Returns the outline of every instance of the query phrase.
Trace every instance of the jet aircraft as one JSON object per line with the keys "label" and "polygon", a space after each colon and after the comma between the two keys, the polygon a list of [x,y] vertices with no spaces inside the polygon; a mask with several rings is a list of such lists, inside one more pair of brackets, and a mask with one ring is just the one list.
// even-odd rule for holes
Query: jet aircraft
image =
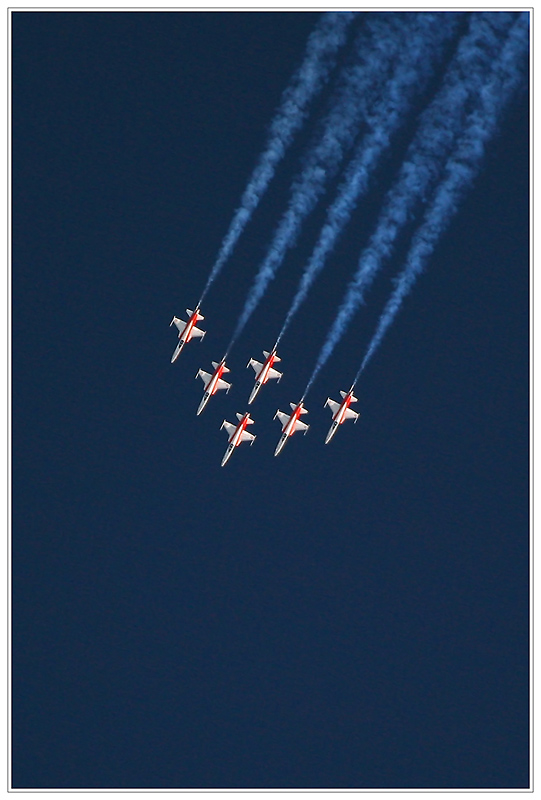
{"label": "jet aircraft", "polygon": [[280,362],[281,360],[276,353],[276,346],[271,352],[263,351],[266,360],[263,364],[253,359],[248,362],[247,367],[252,366],[255,371],[256,379],[254,387],[249,397],[248,404],[251,404],[255,399],[261,387],[270,379],[275,379],[280,380],[283,374],[272,368],[275,362]]}
{"label": "jet aircraft", "polygon": [[360,414],[349,408],[350,404],[359,400],[353,394],[353,387],[346,393],[340,390],[340,394],[343,398],[341,403],[334,401],[328,397],[323,407],[329,406],[333,413],[332,423],[325,440],[326,445],[334,435],[339,425],[343,423],[347,419],[353,418],[356,423]]}
{"label": "jet aircraft", "polygon": [[274,419],[278,417],[282,425],[282,434],[280,438],[274,454],[275,456],[279,455],[287,440],[296,430],[303,430],[305,435],[310,426],[300,421],[300,416],[309,412],[303,406],[302,399],[297,405],[290,403],[292,410],[290,415],[279,410],[275,414]]}
{"label": "jet aircraft", "polygon": [[243,415],[237,413],[236,415],[239,421],[237,425],[228,422],[224,420],[220,428],[225,427],[229,435],[229,443],[221,463],[222,468],[226,464],[235,448],[240,445],[243,441],[248,441],[252,444],[256,437],[245,430],[248,425],[254,424],[254,421],[250,418],[250,414],[247,412]]}
{"label": "jet aircraft", "polygon": [[196,327],[197,322],[204,319],[204,316],[199,313],[199,306],[194,310],[186,309],[188,316],[188,322],[185,322],[174,316],[170,324],[170,328],[174,323],[179,331],[179,342],[175,350],[171,359],[171,363],[175,362],[186,343],[190,341],[193,337],[198,337],[202,340],[206,332],[201,330]]}
{"label": "jet aircraft", "polygon": [[216,393],[219,389],[224,389],[228,392],[232,384],[222,379],[222,374],[230,372],[230,369],[225,365],[225,358],[220,362],[211,362],[214,369],[213,375],[200,369],[196,375],[196,379],[201,376],[204,386],[204,395],[196,413],[199,416],[206,406],[210,397]]}

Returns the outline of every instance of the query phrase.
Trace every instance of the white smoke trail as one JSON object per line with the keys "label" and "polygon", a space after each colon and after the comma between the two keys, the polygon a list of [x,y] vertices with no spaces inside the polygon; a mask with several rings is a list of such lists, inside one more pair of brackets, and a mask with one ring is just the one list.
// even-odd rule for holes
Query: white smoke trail
{"label": "white smoke trail", "polygon": [[[300,176],[294,182],[288,207],[276,231],[266,256],[260,267],[248,296],[229,346],[229,350],[242,331],[276,273],[288,249],[295,243],[304,220],[314,207],[325,188],[328,180],[334,176],[346,152],[352,145],[362,120],[377,103],[385,81],[394,61],[398,56],[398,64],[393,79],[385,91],[390,94],[401,70],[408,69],[412,58],[410,47],[417,39],[420,30],[441,40],[441,29],[434,25],[435,15],[410,14],[404,15],[388,14],[376,14],[368,16],[367,25],[374,43],[360,54],[360,61],[356,68],[350,72],[344,91],[327,118],[320,141],[310,152]],[[430,34],[430,22],[436,30]]]}
{"label": "white smoke trail", "polygon": [[478,173],[486,144],[494,134],[503,110],[523,78],[522,63],[528,48],[528,12],[522,12],[520,18],[513,26],[497,69],[481,93],[480,106],[472,113],[468,127],[460,141],[455,152],[446,165],[446,176],[438,188],[423,223],[413,238],[404,268],[395,282],[395,289],[380,318],[377,328],[355,379],[355,383],[379,345],[401,306],[403,299],[411,289],[457,209],[459,203]]}
{"label": "white smoke trail", "polygon": [[441,174],[456,139],[473,118],[481,113],[483,93],[491,75],[499,74],[504,63],[508,61],[503,43],[504,38],[515,15],[502,12],[473,13],[469,33],[463,37],[440,92],[422,116],[419,128],[400,171],[398,181],[389,193],[385,207],[376,229],[362,255],[357,269],[321,350],[308,385],[312,384],[320,370],[329,358],[381,266],[383,261],[391,254],[396,238],[410,217],[416,203],[423,197]]}
{"label": "white smoke trail", "polygon": [[[369,132],[360,144],[354,157],[348,166],[337,196],[327,212],[327,217],[303,274],[278,338],[282,337],[322,269],[340,234],[349,221],[354,208],[368,188],[370,177],[381,155],[389,145],[391,136],[400,126],[411,109],[415,96],[423,91],[434,70],[434,65],[444,46],[454,33],[460,20],[458,15],[424,14],[421,22],[409,37],[409,53],[403,68],[398,70],[394,81],[390,84],[388,93],[380,101],[368,120]],[[439,24],[434,26],[436,19]]]}
{"label": "white smoke trail", "polygon": [[239,238],[275,173],[275,169],[306,117],[310,103],[324,85],[335,63],[336,56],[346,39],[348,27],[357,14],[349,12],[328,12],[324,14],[308,40],[304,61],[283,93],[281,104],[271,126],[266,148],[252,174],[223,242],[199,302],[201,303],[211,285],[230,256]]}

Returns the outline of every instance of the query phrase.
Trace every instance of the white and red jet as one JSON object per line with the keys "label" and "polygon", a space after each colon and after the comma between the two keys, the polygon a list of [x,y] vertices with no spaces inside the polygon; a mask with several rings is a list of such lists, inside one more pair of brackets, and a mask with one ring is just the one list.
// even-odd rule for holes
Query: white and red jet
{"label": "white and red jet", "polygon": [[309,412],[303,406],[302,399],[297,405],[290,403],[292,410],[290,415],[279,410],[275,414],[274,419],[278,417],[282,425],[282,434],[280,438],[274,454],[276,456],[280,453],[288,438],[297,430],[303,430],[305,435],[310,426],[300,421],[300,416]]}
{"label": "white and red jet", "polygon": [[211,362],[214,369],[213,375],[200,369],[195,378],[201,377],[204,385],[204,395],[196,413],[199,415],[203,411],[211,396],[215,394],[219,389],[224,389],[228,392],[232,384],[222,380],[222,375],[231,371],[226,365],[225,358],[220,362]]}
{"label": "white and red jet", "polygon": [[276,355],[276,346],[271,352],[263,351],[266,360],[263,364],[253,359],[248,362],[247,367],[253,366],[256,376],[255,384],[248,401],[248,405],[252,403],[260,389],[269,379],[276,379],[279,381],[283,374],[272,368],[274,364],[282,360]]}
{"label": "white and red jet", "polygon": [[325,440],[325,445],[329,442],[339,426],[347,419],[353,418],[355,423],[360,415],[349,407],[351,403],[359,401],[353,396],[353,387],[346,393],[340,390],[340,394],[343,398],[341,403],[336,402],[328,397],[323,407],[329,406],[333,413],[332,423]]}
{"label": "white and red jet", "polygon": [[248,441],[252,444],[256,437],[246,431],[247,425],[255,424],[250,415],[247,411],[244,415],[237,413],[236,415],[239,421],[237,425],[228,422],[224,420],[220,429],[225,427],[229,435],[229,443],[221,463],[222,468],[226,464],[235,448],[240,445],[243,441]]}
{"label": "white and red jet", "polygon": [[174,323],[179,331],[179,342],[175,350],[171,359],[171,364],[177,359],[185,344],[190,341],[194,336],[203,339],[205,332],[196,327],[197,322],[204,319],[204,316],[199,313],[199,306],[194,311],[186,309],[189,319],[185,322],[174,316],[170,324],[170,328]]}

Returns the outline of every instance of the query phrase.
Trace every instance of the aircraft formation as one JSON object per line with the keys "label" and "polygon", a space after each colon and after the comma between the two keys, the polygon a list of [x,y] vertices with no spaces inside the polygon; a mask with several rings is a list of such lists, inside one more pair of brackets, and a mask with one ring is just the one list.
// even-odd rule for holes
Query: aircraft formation
{"label": "aircraft formation", "polygon": [[[305,436],[310,426],[299,419],[308,412],[304,405],[304,397],[298,404],[290,403],[291,412],[283,412],[278,409],[273,419],[278,418],[282,426],[282,432],[273,455],[278,456],[289,438],[297,431],[302,430]],[[232,385],[221,377],[230,372],[225,357],[219,362],[211,362],[214,370],[212,374],[199,369],[195,377],[202,378],[204,389],[203,397],[196,412],[197,417],[201,414],[214,394],[222,388],[228,393]],[[247,368],[252,367],[255,373],[255,383],[248,400],[249,405],[253,403],[262,386],[272,379],[279,382],[283,374],[274,369],[274,364],[282,360],[276,353],[276,344],[270,352],[263,351],[265,359],[263,363],[253,359],[248,360]],[[250,442],[251,446],[257,437],[246,430],[247,426],[255,423],[247,411],[245,414],[236,413],[238,421],[236,424],[223,420],[220,430],[224,428],[228,435],[228,445],[221,463],[222,468],[227,463],[235,449],[243,442]],[[195,310],[185,309],[189,319],[186,323],[174,316],[170,326],[175,324],[179,331],[179,341],[171,359],[171,364],[177,360],[184,346],[194,337],[202,340],[206,332],[197,328],[196,324],[204,319],[198,304]],[[337,403],[328,397],[323,407],[330,407],[333,413],[331,426],[325,439],[325,445],[332,439],[339,425],[348,419],[358,420],[359,414],[348,407],[357,400],[351,387],[348,393],[341,391],[342,401]]]}
{"label": "aircraft formation", "polygon": [[[409,130],[407,145],[384,195],[371,232],[362,243],[358,259],[299,402],[288,412],[276,411],[282,430],[274,452],[277,456],[295,431],[307,432],[305,399],[315,380],[330,357],[375,280],[392,259],[401,238],[406,244],[403,263],[393,279],[390,293],[349,390],[337,402],[328,397],[325,404],[333,414],[325,442],[329,443],[345,420],[357,420],[360,414],[352,409],[356,384],[381,342],[482,167],[486,146],[498,130],[505,110],[526,80],[529,45],[529,13],[524,11],[325,12],[308,40],[304,60],[292,77],[269,128],[267,142],[250,177],[195,309],[187,309],[187,321],[173,316],[179,340],[171,359],[175,363],[186,344],[194,338],[203,339],[201,306],[266,191],[280,161],[309,116],[310,107],[326,83],[330,86],[291,184],[288,199],[246,297],[223,360],[212,363],[213,373],[200,369],[195,377],[203,380],[203,396],[196,413],[200,415],[216,392],[229,389],[227,358],[301,233],[306,218],[331,190],[335,197],[325,197],[324,219],[272,349],[264,352],[264,361],[251,358],[246,367],[254,369],[255,381],[247,403],[250,407],[269,380],[281,381],[277,348],[325,265],[357,206],[366,197],[400,131]],[[224,421],[229,443],[221,465],[226,464],[237,445],[256,439],[246,428],[254,422],[247,412],[235,424]]]}

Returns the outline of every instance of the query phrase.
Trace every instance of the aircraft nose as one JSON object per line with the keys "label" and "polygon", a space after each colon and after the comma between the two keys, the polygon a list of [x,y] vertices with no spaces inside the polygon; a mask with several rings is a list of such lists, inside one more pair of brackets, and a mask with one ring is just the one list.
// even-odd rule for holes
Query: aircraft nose
{"label": "aircraft nose", "polygon": [[221,464],[222,468],[227,462],[231,454],[233,449],[233,445],[229,445],[227,449],[225,454],[222,460]]}
{"label": "aircraft nose", "polygon": [[260,382],[256,382],[254,388],[251,393],[250,397],[247,404],[251,404],[255,398],[258,392],[261,385]]}
{"label": "aircraft nose", "polygon": [[330,429],[329,430],[325,440],[325,444],[326,444],[330,441],[333,436],[335,431],[336,431],[338,423],[337,422],[333,422]]}
{"label": "aircraft nose", "polygon": [[200,415],[204,409],[208,401],[209,395],[209,393],[205,393],[196,413],[196,415]]}

